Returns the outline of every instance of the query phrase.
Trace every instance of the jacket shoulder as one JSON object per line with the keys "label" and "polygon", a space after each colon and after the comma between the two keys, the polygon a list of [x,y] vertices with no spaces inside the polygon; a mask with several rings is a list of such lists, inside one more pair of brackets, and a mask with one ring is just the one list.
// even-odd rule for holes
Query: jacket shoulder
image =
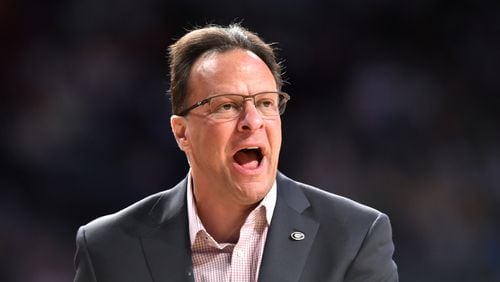
{"label": "jacket shoulder", "polygon": [[83,226],[88,234],[94,233],[104,229],[112,228],[113,226],[125,224],[127,221],[135,219],[143,218],[147,217],[148,213],[155,205],[159,200],[163,198],[166,191],[163,191],[147,197],[127,207],[112,214],[105,215],[97,218],[91,221]]}
{"label": "jacket shoulder", "polygon": [[320,188],[294,180],[282,175],[280,177],[283,182],[285,187],[289,187],[289,189],[293,189],[294,186],[302,192],[309,203],[309,207],[315,211],[321,213],[333,213],[337,216],[340,214],[347,216],[366,216],[371,218],[375,218],[382,214],[381,212],[373,208],[343,196],[338,195]]}
{"label": "jacket shoulder", "polygon": [[134,234],[147,232],[156,227],[170,217],[178,213],[183,205],[185,195],[183,187],[184,181],[169,190],[162,191],[147,197],[121,210],[109,215],[102,216],[93,220],[80,228],[86,235],[87,240],[100,240],[117,232],[123,233],[134,236]]}

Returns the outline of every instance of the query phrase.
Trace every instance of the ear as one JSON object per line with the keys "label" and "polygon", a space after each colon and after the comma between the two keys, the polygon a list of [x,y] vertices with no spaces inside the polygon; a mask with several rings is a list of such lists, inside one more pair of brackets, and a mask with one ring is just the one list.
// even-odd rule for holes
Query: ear
{"label": "ear", "polygon": [[178,145],[181,150],[185,152],[189,149],[189,142],[187,124],[186,120],[183,116],[172,115],[170,118],[170,122],[172,131]]}

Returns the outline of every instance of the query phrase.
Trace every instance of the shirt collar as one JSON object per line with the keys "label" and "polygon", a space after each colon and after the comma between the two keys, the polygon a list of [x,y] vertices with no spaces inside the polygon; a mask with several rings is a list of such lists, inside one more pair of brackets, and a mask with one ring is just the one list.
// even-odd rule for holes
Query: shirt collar
{"label": "shirt collar", "polygon": [[[188,211],[189,231],[191,245],[195,242],[196,236],[200,230],[206,231],[198,215],[196,204],[194,200],[192,185],[191,170],[189,170],[187,178],[188,178],[187,185],[187,207]],[[254,209],[256,210],[260,208],[260,207],[264,207],[266,212],[266,219],[268,226],[270,225],[276,203],[277,197],[277,185],[275,180],[270,190],[266,195],[259,205]]]}

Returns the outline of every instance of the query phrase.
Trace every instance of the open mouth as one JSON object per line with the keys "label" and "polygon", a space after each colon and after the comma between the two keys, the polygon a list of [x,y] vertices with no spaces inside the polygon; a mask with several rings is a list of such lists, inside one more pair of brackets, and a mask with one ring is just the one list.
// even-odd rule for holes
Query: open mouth
{"label": "open mouth", "polygon": [[261,149],[257,147],[249,147],[238,151],[233,157],[236,163],[242,167],[248,169],[254,169],[258,168],[263,158],[263,155]]}

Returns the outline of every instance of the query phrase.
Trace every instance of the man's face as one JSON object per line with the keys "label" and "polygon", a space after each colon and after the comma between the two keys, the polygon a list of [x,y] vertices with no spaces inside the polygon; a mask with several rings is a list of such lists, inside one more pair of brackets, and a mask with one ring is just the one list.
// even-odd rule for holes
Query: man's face
{"label": "man's face", "polygon": [[[180,147],[187,155],[193,178],[197,202],[209,198],[218,202],[249,206],[258,203],[269,191],[276,177],[279,153],[281,145],[281,121],[279,116],[263,118],[254,105],[252,100],[247,100],[240,115],[233,120],[222,120],[211,118],[208,104],[193,109],[186,117],[172,117],[171,121],[174,134]],[[247,50],[237,49],[220,53],[212,53],[201,57],[194,64],[189,78],[187,106],[209,97],[221,94],[236,94],[249,95],[265,91],[276,91],[277,87],[272,73],[263,61],[253,53]]]}

